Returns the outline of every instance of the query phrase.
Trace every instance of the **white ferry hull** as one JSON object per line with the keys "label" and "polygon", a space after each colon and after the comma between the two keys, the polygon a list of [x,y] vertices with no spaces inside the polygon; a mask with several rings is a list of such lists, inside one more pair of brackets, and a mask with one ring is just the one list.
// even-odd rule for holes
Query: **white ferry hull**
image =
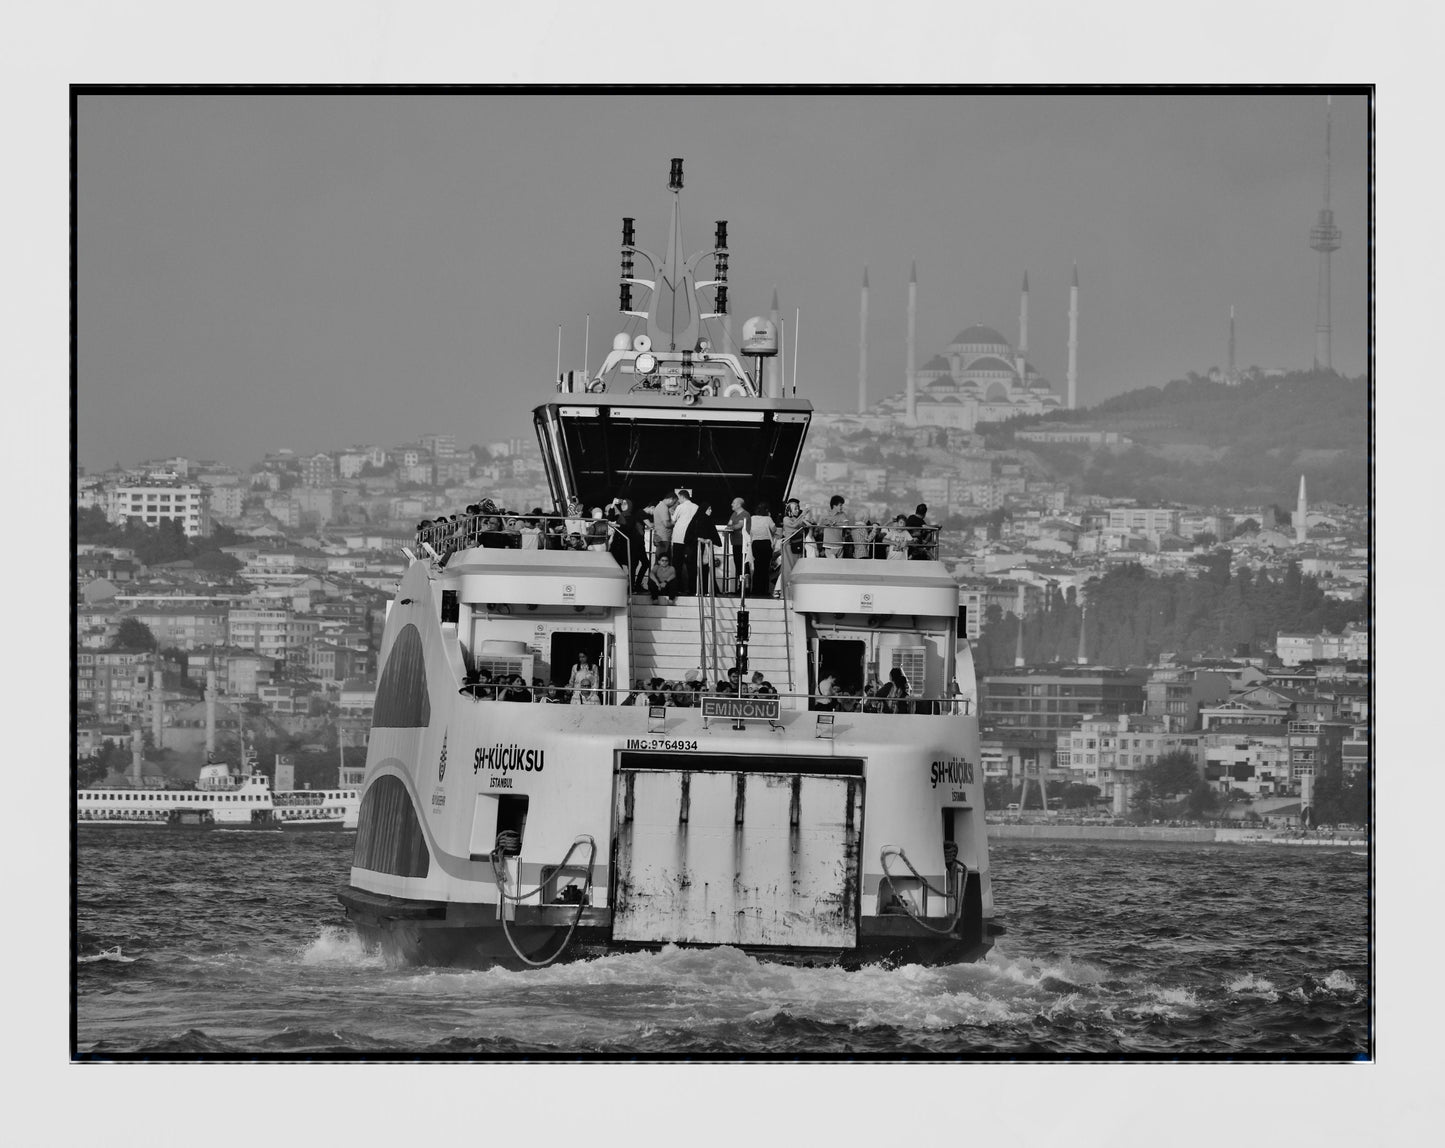
{"label": "white ferry hull", "polygon": [[[652,731],[647,706],[557,706],[477,700],[463,693],[454,636],[443,632],[428,565],[418,562],[405,576],[388,620],[381,664],[395,658],[409,680],[379,686],[378,712],[389,705],[386,693],[410,699],[412,724],[373,725],[351,884],[339,895],[360,936],[396,959],[419,963],[512,966],[667,945],[732,946],[769,958],[801,963],[952,963],[980,959],[992,945],[993,928],[976,717],[838,713],[827,739],[818,737],[817,714],[798,707],[738,732],[728,721],[704,722],[699,709],[671,709]],[[510,809],[525,819],[521,856],[506,857],[507,889],[540,896],[501,908],[492,856]],[[567,883],[587,888],[583,908],[560,897]],[[958,850],[962,873],[945,861],[947,833]],[[596,844],[591,864],[574,847],[579,840]],[[901,893],[910,908],[885,904]]]}

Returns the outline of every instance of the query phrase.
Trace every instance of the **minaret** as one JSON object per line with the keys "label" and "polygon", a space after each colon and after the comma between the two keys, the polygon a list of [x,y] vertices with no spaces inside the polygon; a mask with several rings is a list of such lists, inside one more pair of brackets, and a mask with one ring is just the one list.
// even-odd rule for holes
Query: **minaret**
{"label": "minaret", "polygon": [[1087,614],[1086,607],[1081,607],[1079,640],[1076,658],[1076,664],[1083,666],[1088,664],[1086,653],[1086,620]]}
{"label": "minaret", "polygon": [[907,314],[906,381],[906,424],[911,427],[917,426],[916,405],[916,362],[915,355],[916,333],[916,302],[917,296],[916,259],[911,266],[908,296]]}
{"label": "minaret", "polygon": [[206,762],[210,763],[214,758],[215,748],[216,712],[216,675],[214,669],[208,669],[206,674],[205,703],[206,735],[205,740]]}
{"label": "minaret", "polygon": [[1020,387],[1027,387],[1026,362],[1028,331],[1028,278],[1025,270],[1023,278],[1020,306],[1019,329],[1019,340],[1015,356],[1015,366]]}
{"label": "minaret", "polygon": [[1235,307],[1231,304],[1229,323],[1228,356],[1228,362],[1226,382],[1232,385],[1236,380],[1236,358],[1235,351],[1236,347],[1235,334]]}
{"label": "minaret", "polygon": [[1018,591],[1017,613],[1019,624],[1014,665],[1017,669],[1025,666],[1024,643],[1024,632],[1025,592],[1024,586],[1020,583]]}
{"label": "minaret", "polygon": [[1327,95],[1324,186],[1324,204],[1310,233],[1310,245],[1319,255],[1314,365],[1316,370],[1332,370],[1331,341],[1331,311],[1330,254],[1340,246],[1341,232],[1334,224],[1333,215],[1330,205],[1330,156],[1331,100]]}
{"label": "minaret", "polygon": [[860,315],[858,413],[862,414],[867,408],[867,335],[868,313],[868,280],[867,267],[865,263],[862,281]]}
{"label": "minaret", "polygon": [[1067,377],[1067,409],[1077,409],[1077,355],[1078,301],[1079,283],[1076,263],[1073,269],[1072,285],[1070,292]]}
{"label": "minaret", "polygon": [[1307,532],[1307,506],[1305,477],[1302,473],[1294,518],[1295,544],[1301,546],[1305,544]]}
{"label": "minaret", "polygon": [[1028,319],[1029,289],[1027,272],[1025,271],[1023,277],[1020,306],[1018,353],[1021,358],[1027,355],[1028,339]]}
{"label": "minaret", "polygon": [[150,693],[152,728],[152,737],[154,748],[158,751],[163,747],[163,679],[159,656],[155,656],[150,673],[151,689]]}

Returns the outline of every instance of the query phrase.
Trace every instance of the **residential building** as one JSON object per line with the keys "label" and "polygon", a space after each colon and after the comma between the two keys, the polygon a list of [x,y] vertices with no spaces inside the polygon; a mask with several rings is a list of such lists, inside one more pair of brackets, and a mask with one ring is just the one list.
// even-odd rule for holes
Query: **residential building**
{"label": "residential building", "polygon": [[1052,765],[1060,732],[1078,727],[1088,714],[1115,718],[1126,713],[1140,714],[1144,706],[1143,674],[1136,671],[1085,667],[1049,666],[984,677],[983,723],[987,733],[1020,750],[1026,767],[1032,762],[1046,768]]}
{"label": "residential building", "polygon": [[228,620],[228,644],[285,661],[289,640],[290,611],[284,609],[238,606],[231,609]]}
{"label": "residential building", "polygon": [[1168,667],[1154,669],[1145,685],[1145,715],[1166,721],[1168,730],[1177,731],[1193,730],[1199,727],[1201,706],[1226,701],[1230,691],[1229,679],[1222,673],[1186,667]]}
{"label": "residential building", "polygon": [[103,718],[142,715],[149,692],[153,656],[150,652],[137,650],[94,650],[82,649],[75,654],[77,666],[77,706]]}
{"label": "residential building", "polygon": [[152,479],[146,478],[121,482],[110,490],[107,519],[118,525],[131,518],[138,519],[147,526],[157,527],[164,518],[179,521],[187,537],[198,537],[209,533],[209,520],[204,487],[199,484],[172,479]]}
{"label": "residential building", "polygon": [[175,647],[185,651],[222,644],[228,639],[227,608],[216,606],[204,606],[188,603],[180,605],[148,605],[135,607],[126,615],[147,626],[155,638],[159,647]]}
{"label": "residential building", "polygon": [[336,480],[336,463],[330,454],[318,453],[301,460],[300,468],[302,485],[309,487],[328,487]]}
{"label": "residential building", "polygon": [[1252,798],[1280,796],[1290,791],[1290,758],[1286,725],[1282,723],[1261,723],[1248,725],[1219,725],[1201,734],[1206,779],[1224,794],[1237,789]]}

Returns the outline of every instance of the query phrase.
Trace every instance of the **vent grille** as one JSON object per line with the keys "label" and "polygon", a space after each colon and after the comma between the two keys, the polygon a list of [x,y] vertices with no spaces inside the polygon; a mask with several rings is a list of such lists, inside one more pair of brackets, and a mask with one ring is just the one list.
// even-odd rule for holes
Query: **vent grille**
{"label": "vent grille", "polygon": [[922,646],[894,647],[890,652],[891,658],[890,668],[900,668],[907,679],[910,694],[924,694],[926,654],[926,647]]}

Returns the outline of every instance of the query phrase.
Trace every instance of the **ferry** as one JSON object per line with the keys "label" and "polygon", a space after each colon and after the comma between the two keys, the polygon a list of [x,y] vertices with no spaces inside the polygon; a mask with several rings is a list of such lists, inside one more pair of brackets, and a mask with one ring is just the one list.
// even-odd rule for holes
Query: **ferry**
{"label": "ferry", "polygon": [[194,790],[131,787],[117,788],[95,787],[76,790],[77,827],[90,828],[123,826],[253,829],[277,829],[269,779],[247,764],[211,762],[202,767]]}
{"label": "ferry", "polygon": [[[794,964],[953,963],[982,959],[1000,932],[991,892],[973,666],[954,580],[932,550],[904,562],[845,557],[784,550],[779,581],[752,598],[727,578],[730,547],[705,540],[685,549],[701,575],[673,601],[636,593],[634,573],[651,548],[633,532],[613,531],[604,546],[500,545],[492,507],[484,504],[419,528],[387,616],[352,867],[339,897],[361,940],[399,962],[530,968],[621,951],[723,946]],[[727,222],[719,221],[712,247],[684,259],[679,214],[682,160],[671,161],[672,226],[661,258],[634,243],[634,219],[623,219],[619,308],[627,321],[598,370],[559,375],[556,395],[533,411],[554,510],[542,534],[568,535],[586,511],[625,497],[638,512],[684,486],[723,523],[736,496],[751,510],[784,508],[812,415],[811,403],[783,393],[777,316],[748,318],[735,348],[727,345]],[[899,671],[909,687],[905,701],[839,704],[832,692]],[[515,676],[571,703],[548,705],[490,684]],[[707,684],[681,693],[648,688],[683,680]],[[636,289],[649,291],[646,309],[632,307]]]}
{"label": "ferry", "polygon": [[209,762],[202,767],[194,790],[139,787],[93,787],[76,790],[76,825],[91,828],[119,826],[297,830],[355,830],[358,822],[360,795],[356,789],[296,790],[273,791],[269,778],[256,767],[254,750],[243,742],[240,763]]}

